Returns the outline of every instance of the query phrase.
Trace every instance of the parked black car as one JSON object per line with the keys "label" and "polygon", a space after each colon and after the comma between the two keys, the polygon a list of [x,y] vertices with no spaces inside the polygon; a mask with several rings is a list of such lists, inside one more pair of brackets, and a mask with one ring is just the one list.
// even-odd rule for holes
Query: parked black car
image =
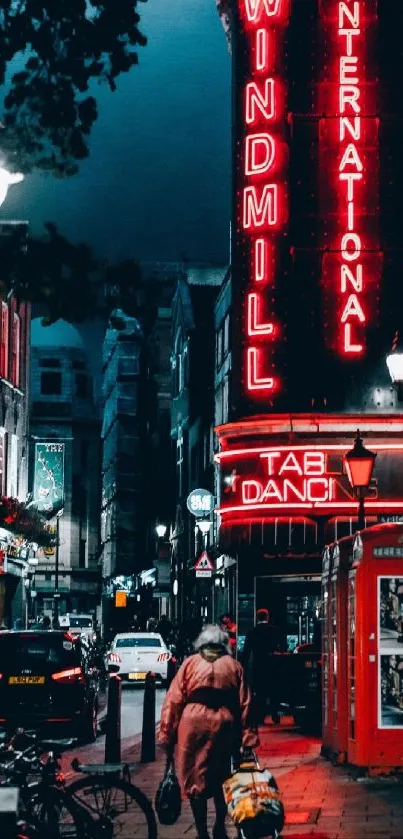
{"label": "parked black car", "polygon": [[0,631],[0,727],[8,729],[20,727],[50,732],[55,736],[69,735],[78,737],[82,743],[95,741],[100,720],[106,714],[106,685],[91,656],[90,650],[78,639],[74,640],[68,633],[57,630],[30,630],[26,631]]}

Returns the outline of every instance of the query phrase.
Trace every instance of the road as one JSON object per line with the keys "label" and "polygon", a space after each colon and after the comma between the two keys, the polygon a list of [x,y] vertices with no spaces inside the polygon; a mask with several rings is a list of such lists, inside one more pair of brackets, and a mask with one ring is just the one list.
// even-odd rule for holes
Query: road
{"label": "road", "polygon": [[[144,689],[136,687],[125,687],[122,691],[122,713],[121,722],[122,756],[124,758],[125,753],[138,743],[141,739]],[[75,748],[70,752],[66,752],[63,759],[63,769],[68,771],[72,757],[77,756],[82,762],[99,763],[104,761],[105,735],[100,735],[95,743]],[[165,689],[157,688],[156,693],[156,724],[158,724],[163,701],[166,693]]]}

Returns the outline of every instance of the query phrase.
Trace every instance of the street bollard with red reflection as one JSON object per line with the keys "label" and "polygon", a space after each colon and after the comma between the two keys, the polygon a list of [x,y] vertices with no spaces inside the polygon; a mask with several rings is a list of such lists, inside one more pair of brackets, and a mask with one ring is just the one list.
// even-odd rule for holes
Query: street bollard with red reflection
{"label": "street bollard with red reflection", "polygon": [[156,714],[155,706],[156,692],[155,673],[149,672],[146,677],[144,694],[143,715],[142,731],[141,758],[142,763],[154,762],[156,758],[155,742]]}
{"label": "street bollard with red reflection", "polygon": [[116,671],[119,670],[119,665],[111,661],[109,661],[108,670],[110,675],[108,687],[108,704],[105,731],[106,731],[105,744],[105,764],[116,764],[121,762],[121,701],[122,685],[121,680]]}

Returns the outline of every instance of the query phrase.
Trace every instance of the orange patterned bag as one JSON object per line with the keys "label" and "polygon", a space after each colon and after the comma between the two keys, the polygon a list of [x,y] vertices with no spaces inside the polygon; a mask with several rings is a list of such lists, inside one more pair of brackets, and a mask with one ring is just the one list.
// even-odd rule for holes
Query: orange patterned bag
{"label": "orange patterned bag", "polygon": [[231,819],[241,832],[242,839],[263,839],[263,837],[278,837],[284,825],[284,810],[280,795],[275,779],[267,769],[260,769],[255,760],[248,763],[244,762],[223,785],[223,791],[229,814]]}

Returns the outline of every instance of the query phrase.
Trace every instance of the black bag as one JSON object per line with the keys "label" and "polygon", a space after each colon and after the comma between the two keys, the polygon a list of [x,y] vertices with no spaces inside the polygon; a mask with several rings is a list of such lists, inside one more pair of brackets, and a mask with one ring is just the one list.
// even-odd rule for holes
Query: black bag
{"label": "black bag", "polygon": [[181,793],[179,783],[175,772],[175,768],[173,759],[168,759],[164,777],[159,786],[156,794],[155,803],[155,807],[160,824],[166,826],[175,824],[179,818],[181,813]]}

